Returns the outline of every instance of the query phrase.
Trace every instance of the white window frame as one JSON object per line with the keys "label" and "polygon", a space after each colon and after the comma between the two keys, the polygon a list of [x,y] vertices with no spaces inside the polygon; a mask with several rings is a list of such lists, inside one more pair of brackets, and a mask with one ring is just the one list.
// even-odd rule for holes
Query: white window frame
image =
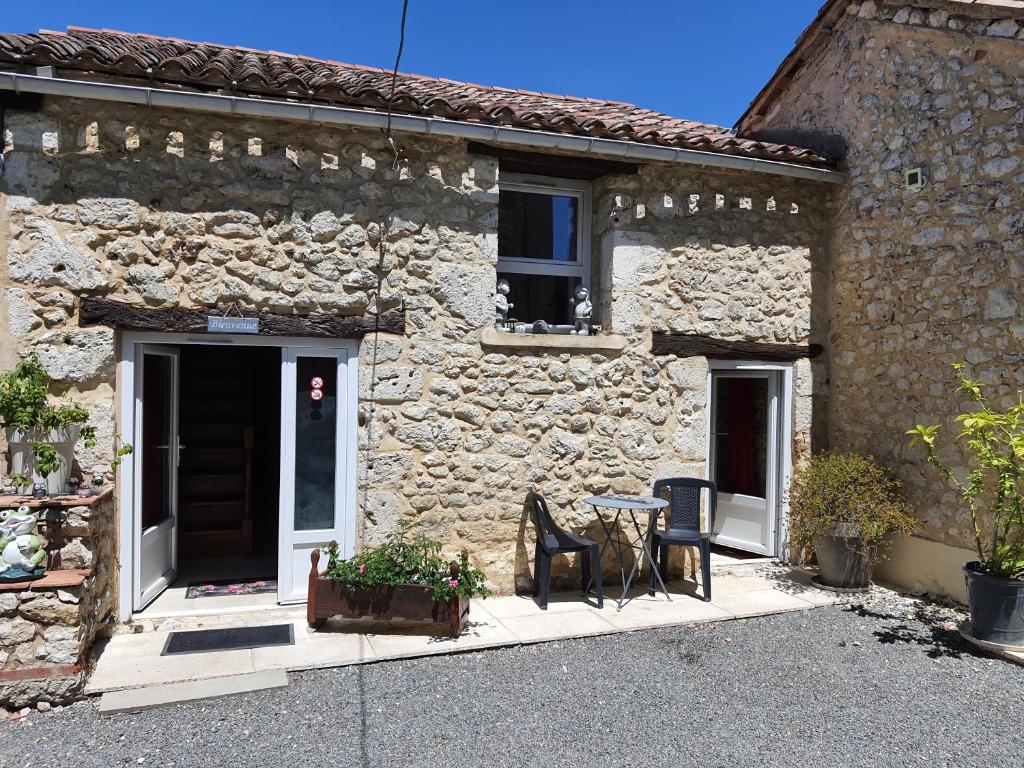
{"label": "white window frame", "polygon": [[577,277],[583,285],[591,289],[591,235],[592,221],[591,198],[591,184],[585,181],[509,173],[503,173],[499,182],[499,191],[516,191],[530,193],[573,197],[578,200],[577,245],[577,260],[573,262],[561,262],[552,260],[508,257],[498,257],[497,271],[504,273]]}

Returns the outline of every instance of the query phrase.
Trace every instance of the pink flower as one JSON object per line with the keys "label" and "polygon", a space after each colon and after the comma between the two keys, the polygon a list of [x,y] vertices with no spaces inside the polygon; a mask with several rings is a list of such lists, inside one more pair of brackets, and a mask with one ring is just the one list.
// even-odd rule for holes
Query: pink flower
{"label": "pink flower", "polygon": [[459,584],[459,580],[457,579],[451,579],[450,581],[450,585],[452,588],[456,588]]}
{"label": "pink flower", "polygon": [[364,564],[360,564],[359,567],[359,573],[364,573],[366,569],[366,565]]}

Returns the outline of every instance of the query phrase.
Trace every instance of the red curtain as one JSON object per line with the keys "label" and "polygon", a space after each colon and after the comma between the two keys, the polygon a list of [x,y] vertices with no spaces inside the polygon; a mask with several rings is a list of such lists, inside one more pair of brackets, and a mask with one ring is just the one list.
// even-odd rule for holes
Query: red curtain
{"label": "red curtain", "polygon": [[725,473],[728,483],[728,491],[745,495],[760,496],[755,473],[755,449],[753,415],[754,382],[752,379],[730,378],[722,381],[723,386],[728,389],[727,400],[727,451]]}

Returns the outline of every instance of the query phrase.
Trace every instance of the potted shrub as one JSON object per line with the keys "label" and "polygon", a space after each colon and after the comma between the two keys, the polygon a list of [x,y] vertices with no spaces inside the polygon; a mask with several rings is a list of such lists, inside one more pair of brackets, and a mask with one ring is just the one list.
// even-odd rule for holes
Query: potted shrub
{"label": "potted shrub", "polygon": [[938,425],[917,425],[907,433],[922,443],[928,462],[934,466],[958,489],[968,508],[977,559],[963,565],[970,609],[972,636],[980,641],[1018,649],[1024,646],[1024,389],[1017,392],[1017,402],[1004,410],[994,407],[985,395],[980,382],[967,378],[961,365],[955,365],[959,393],[966,395],[974,409],[956,416],[955,420],[961,427],[955,441],[963,446],[972,466],[963,478],[957,476],[936,454],[936,442],[940,429]]}
{"label": "potted shrub", "polygon": [[73,464],[75,444],[80,437],[88,448],[96,445],[95,428],[86,425],[90,411],[74,403],[52,404],[48,398],[49,376],[34,352],[17,363],[13,369],[0,374],[0,423],[4,427],[11,456],[12,482],[23,490],[37,484],[45,484],[49,494],[64,494],[68,477]]}
{"label": "potted shrub", "polygon": [[387,536],[381,546],[369,548],[349,559],[340,559],[335,542],[323,549],[329,559],[324,573],[319,572],[320,550],[313,550],[307,609],[308,624],[318,629],[331,617],[387,619],[400,618],[413,621],[429,621],[441,625],[450,637],[457,637],[467,625],[471,597],[491,595],[485,584],[485,574],[470,565],[467,553],[462,551],[457,561],[447,561],[441,554],[442,544],[425,536],[413,534],[414,525],[403,521],[395,531]]}
{"label": "potted shrub", "polygon": [[820,570],[817,582],[823,586],[838,589],[866,589],[870,587],[874,565],[882,557],[889,538],[894,534],[910,534],[916,522],[900,493],[899,483],[888,475],[871,457],[857,454],[824,453],[816,456],[795,476],[790,493],[790,528],[791,542],[797,551],[813,547]]}

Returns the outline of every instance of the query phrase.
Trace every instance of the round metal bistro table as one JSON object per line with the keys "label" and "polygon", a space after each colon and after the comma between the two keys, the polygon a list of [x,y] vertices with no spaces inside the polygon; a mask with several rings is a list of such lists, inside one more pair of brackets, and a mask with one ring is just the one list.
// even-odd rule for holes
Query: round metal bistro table
{"label": "round metal bistro table", "polygon": [[[668,506],[668,501],[657,497],[620,494],[605,494],[586,498],[584,502],[594,507],[597,518],[607,536],[598,556],[602,559],[610,545],[615,551],[618,558],[623,590],[617,606],[620,610],[626,599],[630,588],[642,565],[644,555],[652,565],[653,559],[648,543],[651,531],[656,524],[661,510]],[[627,524],[624,538],[620,532],[619,524],[624,512],[627,516],[637,537],[631,539]],[[623,561],[623,554],[630,549],[634,554],[632,567],[627,578]],[[647,530],[642,530],[637,514],[647,511]],[[660,574],[655,567],[654,572],[663,592],[671,600]],[[614,514],[608,519],[601,513],[602,509],[612,510]]]}

